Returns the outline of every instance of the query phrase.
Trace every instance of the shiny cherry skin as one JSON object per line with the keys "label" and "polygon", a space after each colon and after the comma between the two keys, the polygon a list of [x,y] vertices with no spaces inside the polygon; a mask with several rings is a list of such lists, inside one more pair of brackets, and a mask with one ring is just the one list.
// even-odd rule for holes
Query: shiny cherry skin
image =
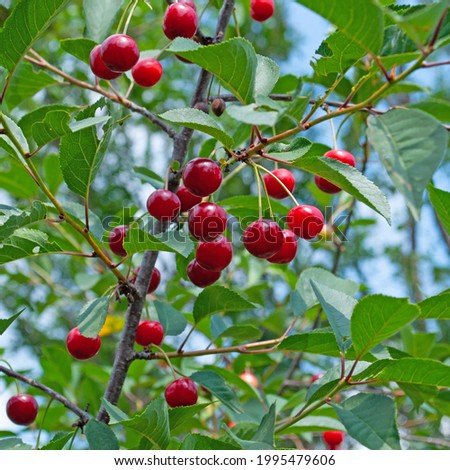
{"label": "shiny cherry skin", "polygon": [[126,256],[127,254],[123,246],[123,243],[129,228],[128,226],[120,225],[122,226],[117,226],[113,228],[109,235],[108,239],[108,243],[110,248],[113,253],[119,256]]}
{"label": "shiny cherry skin", "polygon": [[161,221],[170,221],[176,218],[180,214],[181,203],[177,195],[168,190],[161,189],[163,190],[157,190],[151,194],[147,200],[147,209],[150,215]]}
{"label": "shiny cherry skin", "polygon": [[[148,289],[147,294],[151,294],[152,293],[157,289],[160,283],[161,277],[160,270],[159,272],[158,268],[154,267],[150,280],[150,281]],[[133,283],[135,283],[141,267],[137,267],[134,272],[134,276],[129,280]]]}
{"label": "shiny cherry skin", "polygon": [[188,220],[188,227],[191,234],[197,239],[203,241],[212,241],[225,231],[227,222],[227,213],[222,207],[210,202],[204,202],[195,206],[189,211]]}
{"label": "shiny cherry skin", "polygon": [[[326,157],[331,158],[354,167],[355,167],[356,163],[355,157],[350,153],[344,150],[330,150],[323,155]],[[340,192],[342,190],[340,188],[327,180],[319,176],[315,176],[314,180],[317,187],[324,192],[331,194],[335,194]]]}
{"label": "shiny cherry skin", "polygon": [[277,223],[271,220],[262,219],[251,223],[246,229],[243,236],[243,243],[246,249],[253,255],[259,258],[264,258],[266,259],[271,257],[281,250],[284,240],[283,234],[281,229]]}
{"label": "shiny cherry skin", "polygon": [[288,264],[295,258],[297,251],[298,245],[297,236],[291,231],[287,229],[282,230],[283,236],[283,242],[282,249],[266,260],[275,264]]}
{"label": "shiny cherry skin", "polygon": [[344,440],[344,433],[341,431],[326,431],[322,433],[322,438],[324,442],[330,450],[336,450]]}
{"label": "shiny cherry skin", "polygon": [[164,395],[167,403],[171,408],[182,406],[191,406],[196,404],[198,399],[198,392],[196,384],[192,380],[188,378],[181,378],[175,380],[168,385],[165,390]]}
{"label": "shiny cherry skin", "polygon": [[115,72],[124,72],[130,70],[138,62],[140,51],[134,39],[129,36],[122,34],[115,34],[109,37],[101,44],[100,55],[102,60],[109,69]]}
{"label": "shiny cherry skin", "polygon": [[97,354],[101,346],[101,339],[98,335],[96,338],[91,338],[83,336],[79,331],[78,328],[73,328],[69,333],[66,339],[66,344],[68,352],[75,358],[81,360],[85,360],[91,358]]}
{"label": "shiny cherry skin", "polygon": [[174,3],[184,4],[188,6],[189,6],[195,10],[193,11],[197,11],[197,9],[194,1],[192,0],[176,0],[176,2]]}
{"label": "shiny cherry skin", "polygon": [[169,5],[165,13],[163,23],[163,32],[171,41],[177,37],[192,38],[196,33],[198,26],[198,19],[196,11],[191,6],[181,3],[174,3]]}
{"label": "shiny cherry skin", "polygon": [[197,247],[196,254],[196,260],[200,266],[207,270],[212,271],[219,272],[223,270],[231,263],[233,254],[232,244],[225,236],[221,235],[214,240],[209,242],[200,242]]}
{"label": "shiny cherry skin", "polygon": [[204,288],[213,284],[218,281],[221,275],[221,272],[210,271],[205,269],[194,259],[188,264],[187,269],[187,275],[190,281],[195,285],[200,288]]}
{"label": "shiny cherry skin", "polygon": [[151,87],[160,81],[163,73],[163,69],[160,62],[153,58],[146,58],[138,61],[132,69],[132,74],[133,78],[137,85],[144,87]]}
{"label": "shiny cherry skin", "polygon": [[181,212],[186,212],[193,208],[196,205],[202,202],[202,197],[194,195],[184,186],[180,186],[177,191],[177,195],[180,201],[181,205]]}
{"label": "shiny cherry skin", "polygon": [[275,11],[275,7],[274,0],[251,0],[250,9],[250,14],[253,20],[260,22],[263,22],[272,17]]}
{"label": "shiny cherry skin", "polygon": [[147,347],[152,344],[159,346],[162,342],[164,337],[164,330],[162,324],[156,321],[152,321],[146,320],[139,323],[137,330],[135,340],[136,343],[142,346]]}
{"label": "shiny cherry skin", "polygon": [[38,412],[38,404],[35,398],[28,394],[19,394],[9,398],[6,407],[6,412],[9,419],[14,423],[18,425],[28,426],[34,422],[37,416]]}
{"label": "shiny cherry skin", "polygon": [[259,386],[259,382],[257,378],[250,370],[247,370],[242,373],[241,373],[239,377],[247,383],[253,387],[256,388]]}
{"label": "shiny cherry skin", "polygon": [[100,56],[100,50],[101,46],[97,44],[92,50],[89,57],[89,61],[90,67],[94,75],[102,79],[108,80],[112,80],[117,78],[121,76],[121,73],[115,72],[109,69],[102,60]]}
{"label": "shiny cherry skin", "polygon": [[[276,199],[283,199],[289,196],[288,192],[282,186],[272,175],[268,173],[264,175],[264,183],[266,187],[268,194],[272,197]],[[288,190],[292,193],[295,187],[295,180],[292,172],[286,169],[277,169],[270,172],[276,177],[285,185]]]}
{"label": "shiny cherry skin", "polygon": [[214,193],[219,187],[222,181],[222,173],[220,168],[217,163],[209,159],[203,158],[196,158],[187,163],[182,174],[185,187],[193,194],[200,197],[205,197]]}
{"label": "shiny cherry skin", "polygon": [[314,206],[302,205],[301,206],[297,206],[290,210],[287,216],[287,226],[299,237],[308,240],[317,236],[321,231],[324,225],[324,217],[320,210]]}

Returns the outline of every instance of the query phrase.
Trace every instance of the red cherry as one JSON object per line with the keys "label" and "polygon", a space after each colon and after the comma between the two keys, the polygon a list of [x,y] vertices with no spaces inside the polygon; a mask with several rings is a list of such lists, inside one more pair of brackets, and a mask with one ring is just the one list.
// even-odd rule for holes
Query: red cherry
{"label": "red cherry", "polygon": [[136,333],[135,342],[140,345],[146,347],[152,344],[159,346],[161,344],[164,337],[164,330],[160,322],[154,321],[142,321],[139,325]]}
{"label": "red cherry", "polygon": [[188,218],[188,225],[190,233],[197,239],[203,241],[212,241],[224,232],[226,228],[227,218],[227,213],[222,207],[210,202],[205,202],[195,206],[190,210]]}
{"label": "red cherry", "polygon": [[241,373],[239,377],[247,383],[253,387],[256,388],[259,386],[259,382],[257,378],[253,373],[248,370],[247,370],[242,373]]}
{"label": "red cherry", "polygon": [[190,6],[180,3],[170,4],[165,13],[163,23],[163,30],[165,35],[171,40],[175,39],[177,37],[181,37],[190,38],[194,36],[197,30],[198,24],[198,18],[195,10]]}
{"label": "red cherry", "polygon": [[193,11],[197,11],[197,10],[196,6],[193,0],[177,0],[176,3],[183,4],[189,6],[195,10]]}
{"label": "red cherry", "polygon": [[167,402],[170,407],[189,406],[196,405],[198,397],[198,392],[197,387],[193,381],[188,378],[181,378],[175,380],[168,385],[165,390],[164,395]]}
{"label": "red cherry", "polygon": [[218,189],[222,181],[222,173],[220,167],[213,160],[202,158],[198,158],[190,161],[185,167],[183,171],[183,180],[184,184],[189,191],[191,193],[197,196],[204,197],[211,195]]}
{"label": "red cherry", "polygon": [[123,246],[123,243],[129,228],[130,227],[122,225],[123,226],[116,226],[110,233],[108,239],[108,243],[110,248],[113,253],[119,256],[126,256],[127,254]]}
{"label": "red cherry", "polygon": [[13,396],[7,401],[6,410],[7,415],[10,420],[14,423],[18,425],[22,425],[27,426],[34,422],[38,413],[38,403],[34,397],[28,394],[19,394],[14,396]]}
{"label": "red cherry", "polygon": [[92,71],[97,77],[107,80],[112,80],[117,78],[122,74],[120,73],[114,72],[108,68],[102,60],[100,56],[100,50],[101,46],[97,44],[92,50],[90,54],[89,59],[90,67]]}
{"label": "red cherry", "polygon": [[[272,175],[268,173],[264,175],[264,181],[268,194],[272,197],[276,199],[283,199],[289,196],[288,192],[282,186]],[[295,180],[293,174],[289,170],[285,169],[277,169],[271,172],[274,175],[285,185],[288,190],[292,193],[295,187]]]}
{"label": "red cherry", "polygon": [[180,200],[181,206],[181,212],[187,212],[193,207],[201,202],[202,198],[198,196],[192,195],[186,187],[180,186],[176,193]]}
{"label": "red cherry", "polygon": [[263,220],[265,219],[252,222],[246,229],[243,236],[243,243],[246,249],[253,255],[260,258],[269,258],[281,250],[284,240],[283,234],[281,229],[277,223],[271,220]]}
{"label": "red cherry", "polygon": [[139,49],[134,39],[129,36],[122,34],[115,34],[109,37],[101,44],[100,55],[102,60],[108,68],[115,72],[124,72],[131,69],[137,62],[139,58]]}
{"label": "red cherry", "polygon": [[325,443],[331,450],[334,450],[343,442],[344,438],[344,433],[341,431],[326,431],[322,433],[322,438]]}
{"label": "red cherry", "polygon": [[251,0],[250,8],[251,8],[250,12],[252,19],[259,22],[263,22],[272,17],[275,11],[275,7],[274,0]]}
{"label": "red cherry", "polygon": [[313,206],[304,205],[300,206],[297,206],[290,210],[287,216],[287,224],[292,231],[298,236],[304,239],[312,239],[320,233],[324,225],[324,217],[320,210]]}
{"label": "red cherry", "polygon": [[319,374],[315,374],[311,377],[310,384],[312,384],[316,381],[320,379],[323,375],[323,373],[317,373]]}
{"label": "red cherry", "polygon": [[[160,283],[161,277],[160,271],[155,267],[154,268],[150,279],[150,283],[148,289],[147,294],[150,294],[154,292],[158,287]],[[130,280],[130,282],[135,283],[141,267],[137,267],[134,272],[135,274]]]}
{"label": "red cherry", "polygon": [[151,87],[158,83],[161,78],[163,73],[163,69],[159,61],[153,58],[146,58],[138,61],[132,69],[132,75],[134,80],[139,86],[144,87]]}
{"label": "red cherry", "polygon": [[297,252],[298,244],[297,238],[293,232],[287,229],[282,230],[283,236],[283,243],[282,248],[267,260],[272,263],[279,264],[287,264],[291,262],[295,257]]}
{"label": "red cherry", "polygon": [[221,272],[210,271],[203,268],[196,260],[192,260],[187,267],[187,275],[191,282],[198,287],[203,288],[213,284],[220,278]]}
{"label": "red cherry", "polygon": [[159,220],[170,221],[176,218],[180,214],[181,203],[177,195],[168,190],[157,190],[151,194],[147,200],[147,207],[149,214]]}
{"label": "red cherry", "polygon": [[[340,161],[353,167],[355,167],[356,163],[354,156],[350,153],[344,150],[330,150],[323,155],[325,156]],[[315,183],[318,188],[327,193],[332,194],[338,193],[342,190],[340,188],[327,180],[319,176],[315,176]]]}
{"label": "red cherry", "polygon": [[98,335],[96,338],[91,338],[83,336],[79,331],[78,328],[73,328],[69,333],[66,339],[66,344],[68,352],[75,358],[81,360],[85,360],[90,358],[96,355],[99,350],[101,346],[101,339]]}
{"label": "red cherry", "polygon": [[232,243],[224,236],[218,236],[215,240],[208,242],[200,242],[197,247],[196,254],[196,260],[200,266],[207,270],[219,272],[225,269],[231,262],[233,254]]}

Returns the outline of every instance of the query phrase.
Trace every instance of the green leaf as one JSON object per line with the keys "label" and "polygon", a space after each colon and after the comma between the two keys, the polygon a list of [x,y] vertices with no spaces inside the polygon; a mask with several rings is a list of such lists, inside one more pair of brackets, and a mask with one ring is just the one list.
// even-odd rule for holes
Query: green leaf
{"label": "green leaf", "polygon": [[203,370],[203,371],[196,372],[190,376],[192,380],[205,388],[221,401],[222,403],[233,411],[238,413],[242,412],[239,405],[239,402],[236,395],[220,375],[213,371],[208,370],[208,371]]}
{"label": "green leaf", "polygon": [[404,195],[407,205],[415,219],[419,219],[423,196],[423,192],[430,182],[433,175],[443,159],[447,151],[448,133],[436,119],[421,111],[415,110],[396,109],[378,117],[370,117],[368,121],[368,137],[371,144],[375,149],[397,189]]}
{"label": "green leaf", "polygon": [[[244,196],[232,196],[220,201],[220,205],[225,208],[233,209],[237,208],[258,211],[259,205],[259,200],[257,196],[242,195]],[[271,200],[271,205],[274,212],[283,215],[287,215],[289,209],[281,203],[275,200]],[[266,200],[263,199],[263,210],[266,210],[268,207]]]}
{"label": "green leaf", "polygon": [[54,110],[47,113],[42,121],[35,122],[32,127],[32,136],[38,146],[42,146],[60,137],[72,133],[69,124],[71,118],[70,114],[62,110]]}
{"label": "green leaf", "polygon": [[237,121],[252,125],[269,126],[274,126],[277,121],[278,117],[278,113],[274,111],[270,111],[258,110],[260,108],[255,104],[251,104],[246,106],[232,105],[228,105],[226,110],[227,114]]}
{"label": "green leaf", "polygon": [[311,353],[333,356],[339,356],[339,349],[334,335],[332,332],[316,330],[311,332],[296,334],[290,336],[283,340],[278,347],[278,350],[291,351],[301,351]]}
{"label": "green leaf", "polygon": [[28,444],[22,443],[24,442],[20,439],[15,437],[10,437],[6,438],[0,439],[0,450],[28,450],[32,448],[32,446]]}
{"label": "green leaf", "polygon": [[74,56],[85,63],[89,63],[89,57],[92,50],[97,44],[96,42],[90,39],[84,38],[76,38],[72,39],[65,39],[60,41],[61,48],[65,51]]}
{"label": "green leaf", "polygon": [[184,440],[180,449],[181,450],[209,450],[213,451],[220,450],[237,450],[240,448],[229,444],[209,437],[204,435],[196,434],[189,434]]}
{"label": "green leaf", "polygon": [[138,176],[142,182],[150,183],[155,189],[163,189],[164,185],[164,180],[156,173],[146,167],[134,166],[133,169]]}
{"label": "green leaf", "polygon": [[281,160],[288,162],[291,162],[296,160],[307,155],[312,148],[314,144],[309,140],[303,137],[298,137],[291,142],[287,145],[283,144],[276,144],[270,147],[268,153],[269,155]]}
{"label": "green leaf", "polygon": [[429,99],[422,100],[418,102],[412,103],[407,107],[421,110],[431,115],[440,121],[445,123],[450,122],[450,103],[444,100],[436,98],[427,98]]}
{"label": "green leaf", "polygon": [[71,113],[79,108],[72,106],[57,104],[52,105],[48,105],[40,107],[29,113],[24,115],[18,122],[18,124],[25,135],[31,135],[32,126],[37,122],[43,121],[47,113],[54,111],[65,111]]}
{"label": "green leaf", "polygon": [[170,122],[182,125],[182,126],[201,131],[215,138],[223,143],[227,147],[233,147],[233,138],[223,130],[218,123],[217,120],[200,110],[192,108],[183,108],[181,109],[174,109],[166,112],[160,115],[161,118]]}
{"label": "green leaf", "polygon": [[333,404],[333,407],[346,428],[350,436],[371,450],[400,450],[399,434],[396,423],[396,415],[395,402],[391,397],[361,393],[344,401],[341,405]]}
{"label": "green leaf", "polygon": [[278,80],[280,75],[280,71],[279,67],[276,62],[269,58],[261,55],[257,54],[257,62],[256,73],[255,86],[254,91],[255,95],[262,95],[266,96],[270,94]]}
{"label": "green leaf", "polygon": [[256,308],[256,306],[245,299],[237,293],[231,290],[221,286],[211,286],[204,289],[195,300],[193,311],[195,322],[198,323],[204,318],[215,313],[247,310]]}
{"label": "green leaf", "polygon": [[19,152],[13,143],[8,136],[4,135],[0,135],[0,148],[2,148],[7,154],[11,156],[15,159],[19,161],[20,161],[21,157],[20,153]]}
{"label": "green leaf", "polygon": [[105,424],[94,419],[90,419],[88,423],[84,428],[85,434],[89,444],[89,448],[92,450],[119,450],[120,446],[117,438],[115,434],[110,427]]}
{"label": "green leaf", "polygon": [[0,244],[0,265],[12,261],[24,258],[52,253],[60,253],[63,251],[56,242],[49,241],[48,235],[41,231],[24,228],[22,228],[15,231],[14,234]]}
{"label": "green leaf", "polygon": [[165,336],[176,336],[180,334],[185,330],[187,323],[186,317],[181,313],[169,304],[156,300],[155,299],[154,303],[158,316],[158,318],[163,327]]}
{"label": "green leaf", "polygon": [[110,417],[109,425],[114,424],[120,423],[123,421],[128,420],[130,419],[128,415],[121,410],[116,406],[112,404],[104,398],[102,396],[101,401],[103,406],[107,412]]}
{"label": "green leaf", "polygon": [[214,340],[221,338],[232,338],[236,340],[249,341],[255,341],[261,338],[262,334],[262,331],[253,325],[240,324],[238,325],[233,325],[229,327],[218,335]]}
{"label": "green leaf", "polygon": [[101,297],[90,301],[84,305],[78,315],[77,326],[81,334],[89,338],[96,338],[98,335],[105,322],[108,311],[109,299],[108,297]]}
{"label": "green leaf", "polygon": [[[69,201],[64,203],[64,208],[66,212],[83,225],[85,224],[85,206],[75,202]],[[91,209],[88,213],[89,217],[89,224],[90,232],[97,240],[101,240],[104,232],[102,221],[100,219]]]}
{"label": "green leaf", "polygon": [[419,358],[403,358],[391,363],[376,377],[381,380],[393,381],[401,383],[445,387],[450,387],[450,366],[431,359]]}
{"label": "green leaf", "polygon": [[223,86],[236,96],[237,99],[243,104],[249,104],[253,101],[257,69],[258,59],[252,44],[248,40],[241,38],[234,38],[215,45],[206,46],[202,47],[193,41],[182,38],[176,38],[168,50],[200,66],[214,75],[219,78]]}
{"label": "green leaf", "polygon": [[2,113],[2,120],[4,121],[4,125],[15,138],[18,142],[20,146],[25,153],[29,153],[30,151],[29,145],[27,140],[20,127],[9,117]]}
{"label": "green leaf", "polygon": [[354,309],[351,321],[351,334],[356,355],[361,355],[370,350],[378,344],[391,337],[401,329],[419,316],[420,312],[419,308],[415,305],[409,303],[408,299],[402,299],[384,296],[385,295],[369,295],[360,300]]}
{"label": "green leaf", "polygon": [[74,432],[68,433],[59,432],[45,445],[39,448],[39,450],[62,450],[64,447],[70,440],[74,435]]}
{"label": "green leaf", "polygon": [[47,211],[44,205],[38,201],[34,201],[30,211],[21,211],[8,206],[0,205],[0,215],[2,212],[5,216],[0,216],[0,242],[1,242],[8,237],[13,234],[15,230],[32,224],[38,221],[45,219]]}
{"label": "green leaf", "polygon": [[105,39],[110,33],[116,18],[123,4],[124,0],[84,0],[83,3],[84,14],[86,21],[87,35],[92,39],[99,43]]}
{"label": "green leaf", "polygon": [[179,426],[183,425],[186,421],[194,416],[210,405],[210,403],[201,403],[191,406],[186,406],[171,408],[170,407],[168,411],[169,415],[169,425],[172,432],[176,430]]}
{"label": "green leaf", "polygon": [[425,319],[429,318],[433,318],[443,320],[450,320],[450,292],[448,291],[435,296],[429,298],[424,300],[418,304],[421,310],[419,318]]}
{"label": "green leaf", "polygon": [[442,224],[449,235],[450,235],[450,193],[439,189],[430,184],[428,187],[428,191],[430,200]]}
{"label": "green leaf", "polygon": [[291,434],[295,434],[299,435],[303,433],[310,432],[319,432],[327,430],[336,430],[345,431],[345,427],[343,426],[341,422],[336,419],[325,416],[307,416],[301,419],[298,423],[290,427],[283,431],[283,432]]}
{"label": "green leaf", "polygon": [[20,315],[25,309],[24,307],[23,309],[9,318],[7,319],[0,319],[0,337],[8,328]]}
{"label": "green leaf", "polygon": [[44,4],[41,0],[20,0],[16,5],[4,24],[3,28],[0,32],[0,42],[2,45],[0,52],[0,65],[4,67],[11,73],[15,68],[33,42],[47,29],[56,16],[68,2],[68,0],[46,0]]}
{"label": "green leaf", "polygon": [[297,2],[311,9],[332,23],[341,31],[353,40],[357,45],[374,54],[377,54],[382,45],[384,25],[382,10],[374,0],[346,0],[344,9],[341,0],[297,0]]}

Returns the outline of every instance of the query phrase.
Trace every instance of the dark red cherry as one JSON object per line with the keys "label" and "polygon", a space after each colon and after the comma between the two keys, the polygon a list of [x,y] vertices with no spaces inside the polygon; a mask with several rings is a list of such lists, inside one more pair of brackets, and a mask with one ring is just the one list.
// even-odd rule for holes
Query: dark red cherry
{"label": "dark red cherry", "polygon": [[197,9],[194,1],[192,0],[176,0],[175,4],[176,3],[184,4],[188,6],[189,6],[195,10],[193,11],[197,11]]}
{"label": "dark red cherry", "polygon": [[155,321],[151,321],[145,320],[146,321],[141,321],[137,329],[135,340],[136,343],[142,346],[147,347],[152,344],[159,346],[161,344],[164,337],[164,330],[160,322]]}
{"label": "dark red cherry", "polygon": [[140,51],[134,39],[129,36],[122,34],[115,34],[109,37],[101,44],[100,55],[102,60],[108,68],[115,72],[124,72],[130,70],[138,62]]}
{"label": "dark red cherry", "polygon": [[287,264],[291,262],[295,257],[297,252],[298,245],[297,236],[291,231],[287,229],[282,230],[283,236],[283,243],[282,248],[267,260],[272,263],[279,264]]}
{"label": "dark red cherry", "polygon": [[66,344],[68,352],[75,358],[81,360],[85,360],[90,358],[96,355],[99,350],[101,346],[101,339],[98,335],[96,338],[91,338],[84,336],[79,332],[78,328],[73,328],[69,333],[66,339]]}
{"label": "dark red cherry", "polygon": [[197,247],[196,254],[196,260],[200,266],[207,270],[219,272],[225,269],[231,262],[233,254],[232,244],[225,236],[221,235],[214,240],[209,242],[200,242]]}
{"label": "dark red cherry", "polygon": [[221,276],[221,272],[209,271],[200,266],[196,260],[192,260],[187,267],[187,275],[191,282],[198,287],[204,288],[215,283]]}
{"label": "dark red cherry", "polygon": [[243,243],[246,249],[253,255],[260,258],[269,258],[282,249],[284,237],[281,229],[277,223],[271,220],[262,219],[251,223],[246,229],[243,236]]}
{"label": "dark red cherry", "polygon": [[253,20],[260,22],[263,22],[272,17],[275,11],[275,7],[274,0],[251,0],[250,9],[251,7],[250,14]]}
{"label": "dark red cherry", "polygon": [[179,199],[181,204],[181,208],[180,212],[187,212],[193,207],[198,204],[202,201],[202,197],[196,196],[189,192],[187,188],[183,186],[180,186],[177,191],[177,195]]}
{"label": "dark red cherry", "polygon": [[188,218],[188,225],[190,233],[197,239],[203,241],[212,241],[224,232],[226,228],[227,218],[227,213],[222,207],[210,202],[204,202],[195,206],[190,210]]}
{"label": "dark red cherry", "polygon": [[187,378],[181,378],[175,380],[168,385],[165,390],[164,394],[166,401],[170,407],[191,406],[197,403],[198,396],[198,392],[197,387],[191,379]]}
{"label": "dark red cherry", "polygon": [[211,105],[211,108],[214,114],[218,117],[219,117],[224,113],[226,108],[226,104],[224,100],[221,98],[218,98],[214,99]]}
{"label": "dark red cherry", "polygon": [[304,205],[297,206],[290,210],[287,216],[286,222],[290,229],[299,237],[305,239],[312,239],[320,233],[324,225],[324,217],[320,210],[314,206]]}
{"label": "dark red cherry", "polygon": [[[157,289],[160,283],[161,277],[160,270],[159,272],[158,268],[154,267],[150,280],[150,283],[148,289],[147,294],[151,294],[152,293]],[[133,275],[129,282],[135,283],[141,267],[137,267],[134,272],[134,277]]]}
{"label": "dark red cherry", "polygon": [[122,225],[123,226],[118,226],[114,228],[110,233],[108,239],[108,243],[110,248],[113,253],[119,256],[126,256],[127,254],[123,246],[123,243],[129,228],[130,227]]}
{"label": "dark red cherry", "polygon": [[28,426],[34,422],[37,416],[38,412],[38,404],[35,398],[28,394],[19,394],[14,396],[13,396],[7,401],[6,410],[7,415],[10,420],[14,423],[18,425]]}
{"label": "dark red cherry", "polygon": [[341,431],[326,431],[322,433],[322,438],[324,442],[330,450],[336,450],[344,440],[344,433]]}
{"label": "dark red cherry", "polygon": [[166,10],[163,22],[163,32],[168,38],[172,40],[178,37],[190,38],[194,36],[198,27],[198,18],[195,10],[190,6],[180,3],[172,3]]}
{"label": "dark red cherry", "polygon": [[120,77],[121,73],[114,72],[108,68],[102,60],[100,56],[100,50],[101,46],[97,44],[92,50],[89,57],[89,61],[90,67],[93,73],[98,77],[102,79],[108,80],[112,80]]}
{"label": "dark red cherry", "polygon": [[138,61],[132,69],[132,75],[134,80],[139,86],[144,87],[151,87],[160,81],[163,73],[163,69],[159,61],[153,58],[146,58]]}
{"label": "dark red cherry", "polygon": [[187,189],[193,194],[200,197],[205,197],[214,193],[219,187],[222,181],[222,173],[220,168],[217,163],[209,159],[203,158],[197,158],[188,162],[183,171],[183,182]]}
{"label": "dark red cherry", "polygon": [[[355,168],[356,162],[354,156],[350,153],[344,150],[330,150],[324,154],[324,156],[330,158],[341,161],[341,162],[349,165]],[[319,176],[315,176],[315,183],[318,188],[327,193],[332,194],[340,193],[341,189],[340,188],[327,180]]]}
{"label": "dark red cherry", "polygon": [[159,220],[170,221],[176,218],[180,214],[181,203],[177,195],[168,190],[161,189],[163,190],[157,190],[151,194],[147,200],[147,207],[149,214]]}
{"label": "dark red cherry", "polygon": [[[264,175],[264,181],[268,194],[272,197],[276,199],[283,199],[289,196],[288,192],[282,186],[272,175],[268,173]],[[289,170],[285,169],[277,169],[270,172],[276,177],[285,185],[288,190],[292,193],[295,187],[295,180],[293,174]]]}

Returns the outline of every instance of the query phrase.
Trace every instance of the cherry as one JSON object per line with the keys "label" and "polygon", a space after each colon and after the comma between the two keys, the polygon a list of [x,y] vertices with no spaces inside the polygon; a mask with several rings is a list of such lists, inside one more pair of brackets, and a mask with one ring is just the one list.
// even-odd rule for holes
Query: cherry
{"label": "cherry", "polygon": [[186,212],[196,205],[201,203],[202,199],[201,197],[194,195],[184,186],[180,186],[177,191],[176,195],[177,195],[179,199],[181,204],[181,208],[180,212]]}
{"label": "cherry", "polygon": [[198,397],[198,392],[197,387],[193,381],[188,378],[181,378],[175,380],[168,385],[165,390],[164,395],[167,402],[170,407],[189,406],[196,405]]}
{"label": "cherry", "polygon": [[344,433],[341,431],[326,431],[322,433],[322,438],[325,443],[330,450],[334,450],[343,442],[344,438]]}
{"label": "cherry", "polygon": [[237,425],[237,423],[233,421],[230,421],[227,425],[228,428],[231,429]]}
{"label": "cherry", "polygon": [[[324,154],[324,156],[330,158],[341,161],[341,162],[349,165],[355,168],[356,162],[354,156],[350,153],[344,150],[330,150]],[[340,188],[327,180],[319,176],[315,176],[315,183],[318,188],[327,193],[332,194],[338,193],[342,190]]]}
{"label": "cherry", "polygon": [[124,72],[130,70],[138,62],[140,51],[134,39],[129,36],[122,34],[115,34],[108,37],[101,45],[100,54],[102,60],[108,68],[115,72]]}
{"label": "cherry", "polygon": [[14,396],[13,396],[7,401],[6,410],[7,415],[10,420],[14,423],[18,425],[22,425],[27,426],[34,422],[38,413],[38,404],[35,398],[28,394],[19,394]]}
{"label": "cherry", "polygon": [[193,0],[176,0],[176,2],[174,3],[184,4],[188,6],[189,6],[195,10],[193,11],[197,11],[197,10],[196,6]]}
{"label": "cherry", "polygon": [[215,283],[221,276],[221,271],[217,272],[204,269],[196,260],[192,260],[187,267],[187,275],[191,282],[198,287],[204,288]]}
{"label": "cherry", "polygon": [[102,60],[100,56],[100,50],[101,46],[97,44],[92,50],[90,54],[89,59],[90,67],[92,71],[97,77],[107,80],[112,80],[117,78],[122,75],[120,73],[114,72],[108,68]]}
{"label": "cherry", "polygon": [[[288,192],[282,186],[272,175],[268,173],[264,175],[264,181],[268,194],[272,197],[276,199],[283,199],[289,196]],[[277,169],[270,172],[274,175],[285,185],[288,190],[292,193],[295,187],[295,180],[293,174],[289,170],[285,169]]]}
{"label": "cherry", "polygon": [[214,240],[209,242],[200,242],[197,247],[196,254],[196,260],[200,266],[207,270],[212,271],[219,272],[226,268],[231,262],[233,254],[232,245],[230,241],[226,237],[221,235]]}
{"label": "cherry", "polygon": [[313,206],[305,205],[297,206],[290,210],[287,216],[287,224],[292,231],[298,236],[304,239],[312,239],[320,233],[324,225],[324,219],[323,215],[319,209]]}
{"label": "cherry", "polygon": [[193,108],[203,112],[206,114],[209,114],[209,107],[208,103],[204,102],[197,102],[193,107]]}
{"label": "cherry", "polygon": [[319,374],[315,374],[311,377],[310,382],[310,384],[312,384],[316,381],[320,379],[323,375],[323,373],[317,373]]}
{"label": "cherry", "polygon": [[272,263],[281,264],[287,264],[291,262],[295,257],[297,252],[298,244],[297,238],[293,232],[287,229],[282,230],[283,236],[283,243],[282,248],[267,260]]}
{"label": "cherry", "polygon": [[[160,283],[161,277],[160,271],[155,267],[154,266],[150,280],[150,281],[148,289],[147,294],[150,294],[154,292],[158,287]],[[135,283],[141,267],[139,267],[134,270],[135,275],[129,280],[133,283]]]}
{"label": "cherry", "polygon": [[222,181],[222,173],[220,167],[212,160],[204,158],[196,158],[187,163],[182,173],[184,184],[189,191],[196,196],[205,197],[214,193],[219,187]]}
{"label": "cherry", "polygon": [[154,321],[147,321],[141,321],[137,329],[135,340],[137,344],[146,347],[152,344],[159,346],[161,344],[164,337],[164,330],[160,322]]}
{"label": "cherry", "polygon": [[226,104],[224,100],[220,98],[215,98],[212,103],[211,108],[214,114],[219,117],[223,114],[226,108]]}
{"label": "cherry", "polygon": [[123,243],[126,235],[129,228],[130,227],[122,225],[120,226],[116,226],[110,233],[108,239],[108,243],[110,248],[113,253],[119,256],[126,256],[127,254],[123,246]]}
{"label": "cherry", "polygon": [[69,333],[66,339],[66,344],[68,352],[75,358],[81,360],[85,360],[90,358],[96,355],[99,350],[101,346],[101,339],[98,335],[96,338],[91,338],[84,336],[79,332],[78,328],[73,328]]}
{"label": "cherry", "polygon": [[281,229],[277,223],[271,220],[262,219],[251,223],[246,229],[243,236],[243,243],[246,249],[253,255],[259,258],[269,258],[276,254],[282,248],[284,240],[283,234]]}
{"label": "cherry", "polygon": [[253,20],[260,22],[263,22],[273,16],[275,9],[274,0],[252,0],[250,5],[251,9],[250,13]]}
{"label": "cherry", "polygon": [[170,221],[176,218],[180,214],[181,203],[177,195],[168,190],[157,190],[151,194],[147,200],[147,207],[149,214],[159,220]]}
{"label": "cherry", "polygon": [[226,228],[227,218],[227,213],[222,207],[210,202],[204,202],[195,206],[190,210],[188,218],[188,225],[190,233],[197,239],[203,241],[212,241],[224,232]]}
{"label": "cherry", "polygon": [[255,388],[257,388],[259,386],[259,382],[256,376],[249,370],[246,370],[242,373],[241,373],[239,377],[247,383]]}
{"label": "cherry", "polygon": [[163,27],[164,34],[171,40],[175,39],[177,37],[181,37],[190,38],[194,36],[197,30],[198,24],[198,18],[195,10],[189,5],[181,3],[172,3],[167,9],[164,16]]}
{"label": "cherry", "polygon": [[158,83],[161,78],[163,73],[163,69],[159,61],[153,58],[140,59],[132,69],[132,75],[134,80],[139,86],[144,87],[151,87]]}

